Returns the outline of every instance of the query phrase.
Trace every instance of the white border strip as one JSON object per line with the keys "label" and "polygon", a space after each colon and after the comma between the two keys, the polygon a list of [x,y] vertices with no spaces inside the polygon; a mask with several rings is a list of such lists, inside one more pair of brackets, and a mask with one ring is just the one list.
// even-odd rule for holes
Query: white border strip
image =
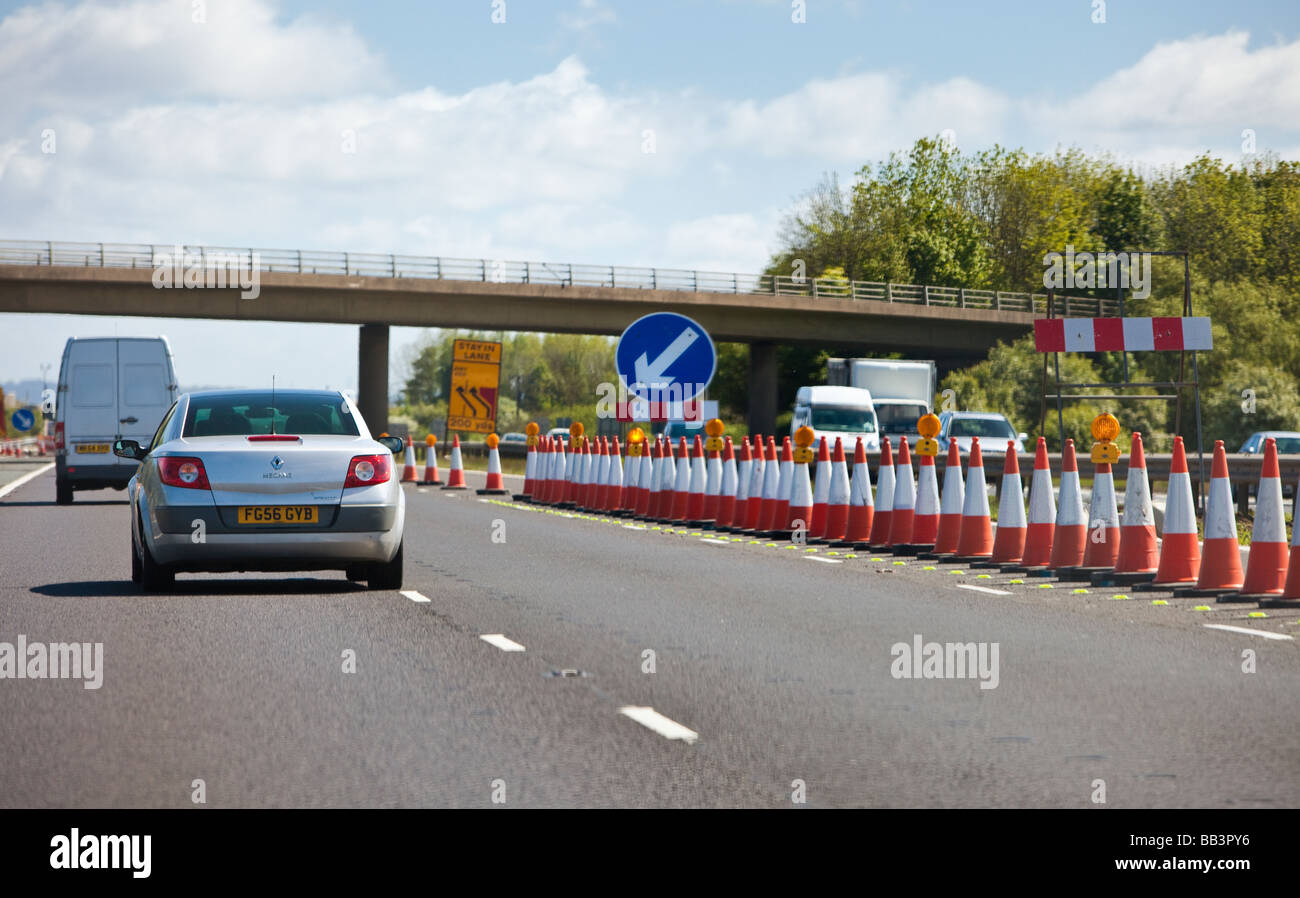
{"label": "white border strip", "polygon": [[625,706],[620,708],[619,712],[668,739],[684,741],[692,745],[699,737],[698,733],[666,717],[648,706]]}
{"label": "white border strip", "polygon": [[955,585],[956,587],[988,594],[997,595],[1012,595],[1012,592],[985,587],[972,584],[959,583]]}
{"label": "white border strip", "polygon": [[22,476],[16,480],[0,488],[0,499],[1,499],[35,478],[55,467],[55,463],[51,462],[44,466],[28,473]]}
{"label": "white border strip", "polygon": [[1217,624],[1204,624],[1203,626],[1207,628],[1260,637],[1268,639],[1279,640],[1293,640],[1292,636],[1279,633],[1229,625]]}
{"label": "white border strip", "polygon": [[513,641],[501,634],[486,634],[479,637],[482,640],[505,652],[522,652],[526,651],[525,646]]}

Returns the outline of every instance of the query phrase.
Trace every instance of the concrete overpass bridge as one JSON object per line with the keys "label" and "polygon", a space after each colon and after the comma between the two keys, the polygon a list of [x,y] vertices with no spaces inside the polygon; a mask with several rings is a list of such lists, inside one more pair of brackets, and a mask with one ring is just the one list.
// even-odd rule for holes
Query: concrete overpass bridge
{"label": "concrete overpass bridge", "polygon": [[[771,433],[777,410],[776,346],[784,342],[847,348],[864,354],[896,352],[935,360],[948,369],[980,360],[996,342],[1012,340],[1031,330],[1033,319],[1045,314],[1047,295],[857,281],[630,267],[441,258],[405,255],[169,245],[0,241],[0,312],[107,315],[352,324],[359,326],[358,404],[373,430],[387,430],[389,327],[402,326],[618,335],[636,318],[653,311],[675,311],[699,321],[717,341],[747,343],[750,348],[750,428]],[[1073,298],[1058,314],[1093,316],[1116,314],[1109,301]],[[256,288],[240,290],[239,278]]]}

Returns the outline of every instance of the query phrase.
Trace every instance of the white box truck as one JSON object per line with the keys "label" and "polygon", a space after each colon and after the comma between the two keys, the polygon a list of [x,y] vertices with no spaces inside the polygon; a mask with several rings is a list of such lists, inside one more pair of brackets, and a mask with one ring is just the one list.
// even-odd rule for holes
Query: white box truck
{"label": "white box truck", "polygon": [[56,397],[55,430],[56,502],[64,505],[72,503],[74,490],[124,488],[139,467],[137,462],[119,458],[112,453],[113,441],[132,438],[147,448],[178,394],[172,355],[165,337],[131,338],[103,338],[70,338],[64,348]]}
{"label": "white box truck", "polygon": [[881,433],[888,435],[915,435],[917,419],[926,414],[932,412],[937,380],[935,361],[896,360],[862,358],[858,359],[828,359],[828,384],[858,388],[870,391]]}

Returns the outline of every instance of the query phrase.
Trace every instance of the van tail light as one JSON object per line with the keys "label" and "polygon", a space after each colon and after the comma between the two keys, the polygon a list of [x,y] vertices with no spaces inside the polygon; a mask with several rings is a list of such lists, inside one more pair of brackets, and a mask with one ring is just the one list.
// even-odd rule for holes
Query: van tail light
{"label": "van tail light", "polygon": [[55,450],[63,450],[66,448],[65,439],[65,422],[56,422],[55,427]]}
{"label": "van tail light", "polygon": [[210,490],[211,488],[201,459],[196,457],[180,457],[173,456],[159,458],[158,467],[160,478],[165,485],[184,488]]}
{"label": "van tail light", "polygon": [[392,473],[392,456],[389,454],[356,456],[352,458],[343,488],[372,486],[384,483],[390,480]]}

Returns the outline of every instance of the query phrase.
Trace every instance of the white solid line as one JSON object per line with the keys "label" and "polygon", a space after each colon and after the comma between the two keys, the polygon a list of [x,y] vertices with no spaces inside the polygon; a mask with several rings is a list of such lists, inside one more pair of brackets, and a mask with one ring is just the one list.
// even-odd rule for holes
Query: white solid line
{"label": "white solid line", "polygon": [[513,641],[501,634],[487,634],[479,636],[481,639],[503,651],[510,652],[521,652],[525,651],[525,646]]}
{"label": "white solid line", "polygon": [[699,737],[698,733],[666,717],[648,706],[625,706],[620,708],[619,712],[666,738],[684,741],[692,745]]}
{"label": "white solid line", "polygon": [[0,498],[2,498],[36,477],[46,472],[55,466],[53,462],[41,467],[22,476],[16,480],[0,488]]}
{"label": "white solid line", "polygon": [[804,555],[803,557],[807,559],[820,562],[838,564],[843,562],[838,559],[832,559],[820,557],[813,555]]}
{"label": "white solid line", "polygon": [[411,590],[402,590],[401,595],[415,602],[422,603],[430,602],[430,599],[417,591]]}
{"label": "white solid line", "polygon": [[954,584],[959,588],[971,590],[994,595],[1011,595],[1011,591],[1006,591],[989,588],[971,584]]}
{"label": "white solid line", "polygon": [[1208,628],[1261,637],[1267,639],[1282,640],[1291,640],[1294,638],[1289,635],[1235,626],[1218,624],[1203,624]]}
{"label": "white solid line", "polygon": [[711,538],[700,538],[700,542],[729,546],[731,545],[730,541]]}

